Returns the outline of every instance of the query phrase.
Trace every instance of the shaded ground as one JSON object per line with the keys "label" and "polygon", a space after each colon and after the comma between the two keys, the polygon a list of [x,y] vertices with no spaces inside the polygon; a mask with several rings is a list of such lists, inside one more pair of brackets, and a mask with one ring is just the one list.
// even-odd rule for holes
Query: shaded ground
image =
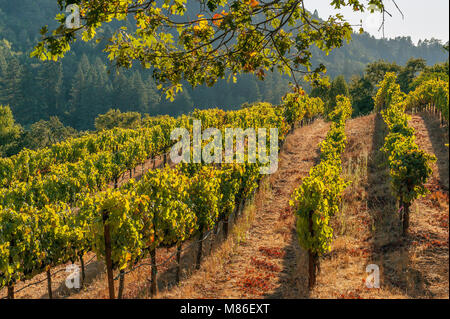
{"label": "shaded ground", "polygon": [[[318,121],[312,125],[296,129],[293,134],[288,137],[281,151],[278,171],[269,178],[268,184],[258,195],[254,203],[254,218],[247,232],[238,240],[230,240],[225,243],[221,250],[206,260],[201,269],[178,287],[164,293],[159,297],[166,298],[296,298],[308,297],[305,287],[307,282],[304,271],[299,271],[305,269],[306,261],[305,256],[298,247],[294,225],[294,217],[289,208],[289,201],[292,191],[301,183],[301,179],[306,176],[318,157],[318,145],[324,138],[330,126],[322,121]],[[297,267],[297,253],[303,267]]]}
{"label": "shaded ground", "polygon": [[[440,128],[439,122],[426,116],[413,115],[410,124],[416,131],[416,141],[419,147],[437,156],[438,162],[433,167],[433,175],[427,186],[431,194],[414,202],[412,206],[410,233],[406,239],[401,238],[401,228],[399,216],[395,201],[390,192],[389,176],[384,155],[379,150],[383,145],[386,132],[381,116],[370,115],[348,121],[347,132],[349,143],[344,155],[343,167],[346,175],[353,183],[347,190],[344,199],[342,215],[334,217],[335,240],[331,251],[322,261],[322,273],[318,278],[318,285],[311,293],[312,298],[449,298],[448,220],[448,152],[443,148],[448,139],[443,133],[445,129]],[[368,289],[364,283],[367,277],[366,266],[374,264],[380,267],[380,289]]]}

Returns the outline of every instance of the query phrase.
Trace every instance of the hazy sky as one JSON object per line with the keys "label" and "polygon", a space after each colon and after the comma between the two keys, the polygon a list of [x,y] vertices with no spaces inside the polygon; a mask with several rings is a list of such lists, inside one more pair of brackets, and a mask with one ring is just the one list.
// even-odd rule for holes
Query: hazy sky
{"label": "hazy sky", "polygon": [[[385,25],[385,34],[386,38],[392,38],[398,36],[410,36],[415,44],[420,39],[430,39],[433,37],[442,40],[445,44],[449,39],[449,0],[396,0],[396,2],[404,14],[404,20],[392,1],[393,0],[385,0],[385,5],[388,12],[392,14],[392,18],[386,15],[387,19]],[[362,18],[365,31],[378,38],[382,38],[382,31],[378,32],[380,24],[381,14],[371,15],[366,12],[361,14],[353,11],[349,8],[339,10],[351,24],[359,24]],[[325,19],[331,14],[338,12],[330,7],[331,0],[304,0],[306,8],[312,12],[317,9],[320,17]]]}

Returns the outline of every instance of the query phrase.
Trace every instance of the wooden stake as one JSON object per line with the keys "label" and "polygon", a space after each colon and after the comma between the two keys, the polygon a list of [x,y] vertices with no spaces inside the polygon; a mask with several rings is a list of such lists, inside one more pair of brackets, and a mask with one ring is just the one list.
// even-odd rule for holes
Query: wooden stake
{"label": "wooden stake", "polygon": [[210,241],[209,254],[211,254],[213,249],[213,246],[216,233],[217,235],[218,226],[219,228],[219,223],[218,222],[214,225],[213,234],[215,235],[210,237]]}
{"label": "wooden stake", "polygon": [[156,255],[156,250],[154,249],[150,252],[152,265],[151,270],[151,286],[150,293],[152,297],[155,297],[156,296],[158,292],[157,279],[157,274]]}
{"label": "wooden stake", "polygon": [[[14,299],[14,283],[10,282],[7,287],[7,299]],[[8,263],[11,265],[13,262],[12,256],[10,255],[9,254]],[[14,242],[14,238],[10,243],[10,247],[13,247],[15,243]]]}
{"label": "wooden stake", "polygon": [[316,280],[316,258],[315,254],[310,251],[308,251],[308,264],[309,278],[308,285],[309,289],[311,289],[315,286]]}
{"label": "wooden stake", "polygon": [[177,262],[176,275],[176,284],[178,285],[180,281],[181,267],[181,257],[182,247],[182,243],[179,243],[177,247],[176,262]]}
{"label": "wooden stake", "polygon": [[224,239],[225,238],[229,237],[228,236],[229,226],[229,217],[227,217],[229,216],[225,217],[223,224]]}
{"label": "wooden stake", "polygon": [[10,284],[12,285],[8,285],[7,290],[7,299],[14,299],[14,284]]}
{"label": "wooden stake", "polygon": [[108,212],[104,211],[103,214],[104,233],[105,245],[105,255],[107,271],[108,286],[109,290],[109,295],[110,299],[115,299],[114,284],[113,271],[112,267],[111,246],[110,230],[109,225],[107,222],[109,216]]}
{"label": "wooden stake", "polygon": [[236,216],[240,216],[243,212],[245,207],[246,200],[243,198],[242,198],[239,204],[238,215]]}
{"label": "wooden stake", "polygon": [[410,208],[410,204],[408,203],[402,203],[403,207],[402,214],[402,225],[403,227],[402,234],[405,238],[407,236],[409,227],[409,221],[410,217],[409,216]]}
{"label": "wooden stake", "polygon": [[81,282],[81,287],[85,286],[84,285],[85,279],[85,267],[84,262],[83,255],[80,255],[81,273],[82,271]]}
{"label": "wooden stake", "polygon": [[201,261],[202,257],[203,243],[203,230],[200,230],[200,233],[198,247],[197,257],[196,264],[196,268],[197,270],[200,269]]}
{"label": "wooden stake", "polygon": [[[311,289],[315,286],[316,280],[317,257],[318,256],[314,253],[308,250],[308,263],[309,279],[308,283],[309,289]],[[311,234],[311,237],[315,236],[314,235],[313,224],[312,219],[313,211],[309,211],[309,230]]]}
{"label": "wooden stake", "polygon": [[49,268],[47,271],[47,284],[49,299],[53,299],[52,292],[52,286],[51,273]]}
{"label": "wooden stake", "polygon": [[118,295],[118,299],[123,299],[124,284],[125,276],[124,270],[121,270],[120,273],[119,286]]}

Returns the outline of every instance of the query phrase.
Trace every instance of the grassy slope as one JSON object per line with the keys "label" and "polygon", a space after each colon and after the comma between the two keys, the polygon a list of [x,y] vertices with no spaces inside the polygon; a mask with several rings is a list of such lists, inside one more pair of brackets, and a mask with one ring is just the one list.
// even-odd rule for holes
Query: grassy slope
{"label": "grassy slope", "polygon": [[[438,162],[433,167],[433,175],[427,186],[431,190],[431,194],[414,202],[412,207],[410,233],[406,239],[400,238],[401,227],[394,198],[390,195],[389,182],[389,175],[383,155],[379,150],[384,141],[385,131],[383,120],[374,115],[351,120],[347,126],[349,144],[344,155],[344,168],[348,177],[353,181],[353,185],[346,191],[342,215],[336,217],[333,221],[337,237],[329,254],[322,263],[322,274],[319,278],[318,285],[312,292],[311,297],[318,298],[449,298],[448,204],[448,151],[443,144],[448,138],[436,120],[426,115],[413,115],[410,125],[416,130],[417,144],[423,149],[437,156]],[[377,264],[380,268],[381,289],[367,289],[364,281],[367,275],[365,269],[368,264]]]}

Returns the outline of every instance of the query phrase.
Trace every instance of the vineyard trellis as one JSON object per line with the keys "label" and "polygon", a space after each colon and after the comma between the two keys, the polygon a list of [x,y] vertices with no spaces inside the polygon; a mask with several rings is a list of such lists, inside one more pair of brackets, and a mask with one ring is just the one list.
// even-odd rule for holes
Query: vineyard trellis
{"label": "vineyard trellis", "polygon": [[[302,96],[303,102],[295,105],[303,110],[288,123],[284,117],[286,106],[273,107],[264,103],[237,111],[224,112],[216,109],[193,112],[190,116],[183,115],[176,119],[163,117],[150,121],[148,125],[156,126],[136,130],[139,134],[124,130],[114,130],[100,133],[99,137],[117,134],[111,147],[92,146],[96,138],[88,137],[89,142],[71,141],[64,148],[67,152],[90,153],[84,158],[80,155],[77,161],[49,165],[48,171],[35,176],[31,173],[25,178],[9,179],[5,183],[11,185],[0,190],[0,229],[0,286],[8,286],[8,297],[12,298],[16,282],[29,279],[42,272],[47,272],[49,296],[51,296],[51,268],[72,261],[81,260],[86,253],[92,251],[107,264],[110,297],[115,298],[113,270],[119,270],[119,296],[123,295],[124,275],[150,254],[152,269],[151,295],[156,294],[156,248],[177,246],[177,259],[181,253],[181,244],[197,235],[201,238],[216,227],[219,221],[223,222],[226,234],[229,217],[257,188],[260,177],[258,168],[263,163],[223,164],[219,167],[212,165],[181,165],[148,171],[138,182],[131,180],[119,188],[117,184],[117,177],[127,169],[131,170],[142,161],[167,149],[171,142],[168,138],[171,129],[178,126],[192,130],[193,119],[201,119],[204,127],[215,126],[222,130],[228,126],[262,128],[276,127],[279,131],[279,143],[283,142],[291,126],[309,117],[317,117],[320,107],[305,112],[308,106],[308,99],[302,91],[294,91],[298,96]],[[29,162],[24,161],[18,169],[35,173],[36,169],[28,170]],[[197,266],[201,260],[202,240],[199,240]],[[115,181],[115,189],[107,188],[110,180]],[[41,154],[51,154],[50,148]]]}
{"label": "vineyard trellis", "polygon": [[[388,128],[388,133],[385,139],[385,144],[381,150],[387,155],[390,172],[390,178],[392,193],[397,198],[401,222],[402,222],[402,234],[406,237],[409,226],[409,219],[410,207],[413,200],[421,196],[425,195],[429,192],[425,186],[428,179],[432,175],[431,163],[437,160],[435,156],[427,153],[419,148],[415,141],[414,129],[407,124],[410,118],[405,112],[407,108],[418,107],[413,105],[411,101],[417,101],[416,97],[418,92],[422,92],[423,88],[420,87],[408,96],[401,91],[399,86],[396,82],[396,74],[388,71],[379,86],[379,90],[375,98],[375,104],[381,113]],[[445,108],[441,102],[436,103],[441,107],[443,112]],[[437,99],[432,98],[429,100],[442,101],[440,95]],[[442,93],[439,88],[434,92]],[[447,111],[448,109],[448,92],[447,94]],[[424,87],[429,88],[428,83]]]}
{"label": "vineyard trellis", "polygon": [[329,251],[333,234],[333,229],[329,224],[330,218],[339,211],[342,193],[349,184],[341,177],[342,169],[341,156],[346,146],[345,123],[352,113],[350,100],[344,96],[338,96],[336,108],[328,115],[331,125],[330,129],[325,139],[320,145],[320,151],[321,162],[310,170],[309,176],[303,179],[302,183],[292,194],[290,204],[293,208],[297,219],[297,232],[300,246],[308,252],[308,285],[310,289],[315,285],[317,272],[320,270],[319,257]]}

